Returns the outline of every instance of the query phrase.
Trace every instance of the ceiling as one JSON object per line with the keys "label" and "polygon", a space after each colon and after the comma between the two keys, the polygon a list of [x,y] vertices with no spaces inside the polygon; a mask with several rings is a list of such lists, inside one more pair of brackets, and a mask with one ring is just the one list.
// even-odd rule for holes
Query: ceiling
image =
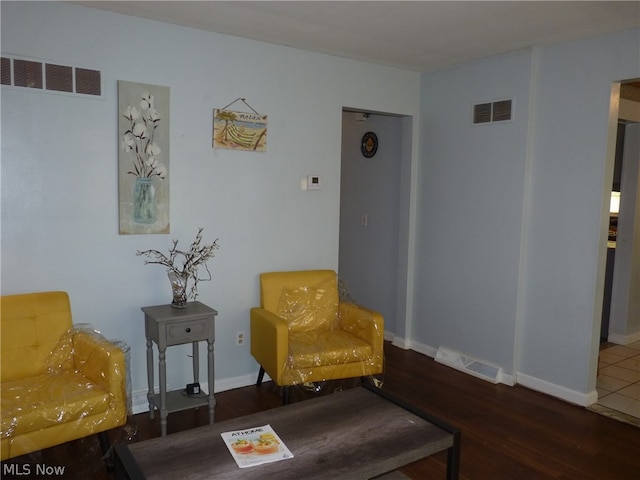
{"label": "ceiling", "polygon": [[541,46],[615,32],[640,26],[640,1],[394,1],[237,1],[83,1],[73,2],[91,7],[259,41],[421,72],[430,71],[459,63],[534,46]]}

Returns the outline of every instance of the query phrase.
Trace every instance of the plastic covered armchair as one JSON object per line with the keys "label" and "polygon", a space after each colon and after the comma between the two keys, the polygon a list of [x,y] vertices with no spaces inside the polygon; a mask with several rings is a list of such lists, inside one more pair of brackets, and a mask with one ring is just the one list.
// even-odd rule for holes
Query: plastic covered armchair
{"label": "plastic covered armchair", "polygon": [[114,344],[87,326],[73,325],[69,298],[66,292],[41,292],[0,297],[1,355],[0,381],[1,439],[1,459],[4,460],[98,433],[104,455],[109,449],[108,430],[125,424],[127,420],[127,395],[125,353],[121,345]]}
{"label": "plastic covered armchair", "polygon": [[376,375],[383,372],[384,320],[378,312],[352,303],[340,302],[339,298],[337,273],[332,270],[306,270],[298,271],[264,273],[260,275],[260,306],[250,310],[251,330],[251,353],[260,365],[257,384],[261,385],[265,371],[278,386],[283,387],[283,404],[288,403],[288,387],[304,383]]}

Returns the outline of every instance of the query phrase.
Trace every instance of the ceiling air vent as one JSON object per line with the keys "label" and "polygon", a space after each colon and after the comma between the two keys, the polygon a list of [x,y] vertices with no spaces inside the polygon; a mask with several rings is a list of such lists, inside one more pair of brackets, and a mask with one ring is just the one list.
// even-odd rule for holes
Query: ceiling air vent
{"label": "ceiling air vent", "polygon": [[506,100],[501,100],[490,103],[473,104],[473,124],[484,124],[498,122],[508,121],[512,119],[512,106],[513,102],[512,99],[504,99]]}

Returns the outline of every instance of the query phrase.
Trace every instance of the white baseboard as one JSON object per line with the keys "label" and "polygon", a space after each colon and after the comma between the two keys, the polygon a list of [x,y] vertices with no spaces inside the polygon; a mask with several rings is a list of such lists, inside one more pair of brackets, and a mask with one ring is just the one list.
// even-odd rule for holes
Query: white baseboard
{"label": "white baseboard", "polygon": [[[501,373],[500,383],[511,386],[517,383],[529,388],[561,399],[570,403],[582,406],[587,406],[597,402],[598,396],[597,391],[586,393],[575,391],[522,373],[512,374]],[[399,337],[395,337],[393,341],[393,345],[406,350],[410,349],[435,359],[438,348],[429,345]],[[636,340],[633,339],[627,343],[631,343]],[[613,341],[610,336],[609,341]]]}
{"label": "white baseboard", "polygon": [[514,386],[516,382],[515,381],[515,376],[511,374],[507,374],[503,371],[501,375],[500,382],[501,383],[508,386]]}
{"label": "white baseboard", "polygon": [[432,358],[435,358],[437,351],[437,347],[430,346],[419,342],[411,341],[410,344],[410,349],[419,353],[423,354]]}
{"label": "white baseboard", "polygon": [[392,345],[402,349],[406,350],[410,349],[410,342],[406,339],[402,337],[395,336],[390,340],[392,341]]}
{"label": "white baseboard", "polygon": [[595,390],[588,393],[584,393],[569,389],[565,387],[522,373],[517,373],[516,382],[521,385],[536,391],[541,392],[579,406],[588,406],[597,402],[598,394]]}
{"label": "white baseboard", "polygon": [[[131,405],[132,413],[136,414],[150,411],[147,398],[147,390],[139,391],[131,392]],[[156,394],[158,391],[156,387]]]}
{"label": "white baseboard", "polygon": [[625,335],[610,333],[608,335],[607,341],[613,343],[620,345],[628,345],[635,342],[640,341],[640,332],[636,332],[636,333]]}
{"label": "white baseboard", "polygon": [[[225,379],[215,381],[214,389],[214,393],[217,393],[237,388],[241,388],[251,385],[255,385],[257,378],[257,373]],[[132,392],[131,397],[131,404],[132,413],[136,414],[150,411],[147,396],[148,389]],[[201,383],[201,387],[204,391],[208,391],[208,382]],[[266,373],[263,381],[270,381],[270,379]],[[175,389],[173,386],[168,386],[167,390],[171,391]],[[155,392],[156,394],[159,390],[156,385]]]}

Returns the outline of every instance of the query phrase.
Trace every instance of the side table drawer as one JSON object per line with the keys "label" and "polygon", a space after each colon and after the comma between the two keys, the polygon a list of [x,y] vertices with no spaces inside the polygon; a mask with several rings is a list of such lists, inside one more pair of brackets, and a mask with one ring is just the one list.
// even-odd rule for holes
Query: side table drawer
{"label": "side table drawer", "polygon": [[201,320],[195,320],[190,322],[170,323],[166,325],[166,335],[167,345],[191,342],[196,341],[207,340],[209,323],[206,319]]}

